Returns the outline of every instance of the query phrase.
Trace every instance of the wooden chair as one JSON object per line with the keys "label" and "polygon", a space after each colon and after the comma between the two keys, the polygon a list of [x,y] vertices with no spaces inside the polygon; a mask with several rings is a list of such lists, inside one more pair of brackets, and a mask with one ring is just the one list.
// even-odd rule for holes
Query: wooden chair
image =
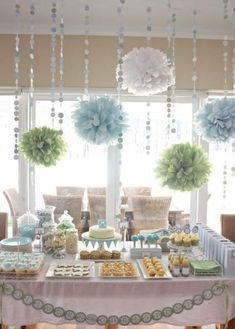
{"label": "wooden chair", "polygon": [[88,195],[89,208],[90,212],[90,225],[93,225],[97,223],[98,219],[105,219],[106,217],[106,196],[104,195]]}
{"label": "wooden chair", "polygon": [[85,187],[66,186],[58,186],[57,185],[56,190],[57,195],[74,195],[83,197],[84,196],[85,188]]}
{"label": "wooden chair", "polygon": [[8,237],[8,213],[4,212],[0,212],[0,240],[2,240]]}
{"label": "wooden chair", "polygon": [[88,197],[90,195],[106,195],[106,187],[87,187],[87,193]]}
{"label": "wooden chair", "polygon": [[54,214],[55,216],[55,221],[57,221],[60,216],[63,215],[65,209],[68,211],[69,215],[73,217],[73,223],[75,224],[76,228],[80,229],[81,219],[82,201],[82,197],[80,196],[61,196],[44,194],[43,197],[45,205],[50,205],[56,207]]}
{"label": "wooden chair", "polygon": [[136,196],[132,197],[133,215],[133,219],[130,223],[131,227],[131,234],[137,234],[141,230],[152,230],[160,228],[168,228],[168,218],[169,210],[172,198],[169,196],[163,197],[141,196]]}
{"label": "wooden chair", "polygon": [[220,218],[221,224],[221,234],[226,238],[230,240],[235,243],[235,214],[221,214]]}
{"label": "wooden chair", "polygon": [[17,223],[16,219],[21,215],[19,209],[19,196],[18,192],[16,188],[10,188],[3,191],[3,194],[5,197],[9,206],[10,212],[11,217],[12,217],[13,235],[13,236],[17,234]]}

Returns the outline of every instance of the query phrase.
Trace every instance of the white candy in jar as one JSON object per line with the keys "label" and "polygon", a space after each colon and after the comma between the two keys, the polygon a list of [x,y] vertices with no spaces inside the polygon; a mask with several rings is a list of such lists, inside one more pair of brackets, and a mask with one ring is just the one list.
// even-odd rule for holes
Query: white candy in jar
{"label": "white candy in jar", "polygon": [[78,237],[78,231],[75,229],[69,229],[67,230],[66,231],[66,252],[69,254],[73,254],[77,253]]}

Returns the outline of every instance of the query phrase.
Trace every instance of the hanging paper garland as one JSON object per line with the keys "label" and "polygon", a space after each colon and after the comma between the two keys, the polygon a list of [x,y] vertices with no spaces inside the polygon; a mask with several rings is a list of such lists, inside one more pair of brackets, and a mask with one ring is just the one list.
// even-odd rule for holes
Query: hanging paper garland
{"label": "hanging paper garland", "polygon": [[20,150],[27,159],[36,165],[42,165],[48,167],[56,164],[67,151],[67,146],[59,132],[57,130],[46,127],[42,127],[38,128],[36,127],[27,132],[22,135],[20,146]]}
{"label": "hanging paper garland", "polygon": [[78,135],[90,143],[97,144],[108,144],[112,141],[118,138],[119,134],[127,127],[126,118],[126,114],[122,111],[121,107],[117,104],[116,100],[110,97],[93,97],[89,100],[85,100],[80,102],[76,105],[76,109],[73,115],[75,129]]}
{"label": "hanging paper garland", "polygon": [[153,95],[165,91],[167,87],[173,85],[175,82],[173,71],[168,65],[167,55],[159,50],[148,47],[142,47],[138,49],[136,47],[123,57],[122,72],[123,70],[123,80],[122,89],[128,89],[128,92],[132,93],[136,95]]}
{"label": "hanging paper garland", "polygon": [[230,139],[235,137],[235,100],[224,97],[221,99],[217,99],[210,103],[207,103],[202,110],[197,113],[196,118],[197,128],[199,133],[205,140],[213,142],[226,142]]}
{"label": "hanging paper garland", "polygon": [[164,151],[161,158],[157,164],[155,171],[156,176],[161,182],[162,186],[166,186],[173,190],[186,191],[191,191],[200,187],[207,182],[211,171],[211,166],[207,156],[200,146],[194,145],[187,143],[183,143],[179,144],[176,144],[169,148]]}

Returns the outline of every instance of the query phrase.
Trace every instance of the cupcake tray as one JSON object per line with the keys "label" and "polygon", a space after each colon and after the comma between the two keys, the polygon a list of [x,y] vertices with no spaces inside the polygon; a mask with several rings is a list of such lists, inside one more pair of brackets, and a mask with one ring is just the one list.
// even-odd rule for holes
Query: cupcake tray
{"label": "cupcake tray", "polygon": [[157,276],[151,276],[149,275],[147,270],[144,265],[143,260],[144,259],[138,259],[137,262],[139,266],[143,276],[146,279],[155,280],[159,280],[172,279],[172,276],[170,272],[162,262],[161,263],[161,264],[164,269],[166,274],[164,276],[160,276],[156,275]]}
{"label": "cupcake tray", "polygon": [[[14,252],[0,251],[0,259],[1,257],[0,266],[0,277],[23,277],[21,278],[28,277],[33,277],[39,274],[44,264],[44,255],[40,253],[30,253]],[[30,266],[33,261],[37,261],[38,268],[34,270],[30,270]],[[22,262],[26,265],[25,266],[24,270],[22,270],[16,269],[17,265],[18,264]],[[11,264],[12,269],[8,270],[4,269],[4,262]]]}
{"label": "cupcake tray", "polygon": [[31,272],[27,272],[27,269],[25,272],[13,270],[14,271],[3,271],[3,269],[0,273],[0,277],[15,277],[19,278],[34,277],[39,274],[39,273],[41,270],[43,266],[43,262],[38,269],[36,270],[38,271]]}
{"label": "cupcake tray", "polygon": [[192,251],[193,248],[197,248],[198,246],[199,245],[195,246],[184,246],[180,245],[180,246],[173,244],[170,240],[167,244],[168,248],[171,249],[179,251]]}
{"label": "cupcake tray", "polygon": [[92,261],[77,261],[71,262],[53,262],[50,266],[46,274],[46,278],[53,279],[87,279],[95,277],[95,263]]}

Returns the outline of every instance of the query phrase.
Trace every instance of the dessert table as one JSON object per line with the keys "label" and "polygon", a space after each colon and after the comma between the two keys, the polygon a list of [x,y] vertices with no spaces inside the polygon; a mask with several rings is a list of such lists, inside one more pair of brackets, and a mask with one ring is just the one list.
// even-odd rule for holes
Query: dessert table
{"label": "dessert table", "polygon": [[[133,325],[160,323],[166,323],[185,326],[201,325],[215,323],[225,323],[235,317],[235,279],[221,276],[205,277],[207,276],[197,277],[193,276],[168,279],[145,280],[142,276],[135,278],[106,279],[98,276],[98,269],[99,263],[95,263],[97,275],[93,278],[69,279],[46,278],[46,274],[52,261],[51,256],[46,256],[45,262],[41,271],[35,278],[6,278],[0,277],[1,283],[0,300],[1,320],[4,324],[18,326],[41,322],[46,322],[56,324],[70,323],[80,325],[90,325],[103,326],[108,324]],[[70,256],[66,259],[74,260],[75,256]],[[124,256],[128,259],[128,252]]]}

